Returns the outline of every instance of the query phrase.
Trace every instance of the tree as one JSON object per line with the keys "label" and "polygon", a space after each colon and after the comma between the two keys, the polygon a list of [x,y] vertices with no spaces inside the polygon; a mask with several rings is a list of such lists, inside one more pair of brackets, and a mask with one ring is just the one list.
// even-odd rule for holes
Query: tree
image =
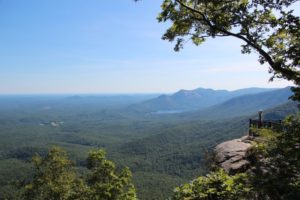
{"label": "tree", "polygon": [[298,0],[164,0],[162,4],[162,10],[158,18],[159,22],[171,21],[172,25],[167,30],[162,38],[169,41],[176,41],[175,51],[179,51],[184,45],[186,41],[191,39],[195,45],[199,45],[204,42],[206,38],[225,37],[233,37],[243,41],[242,49],[242,53],[251,53],[253,50],[259,54],[259,62],[262,64],[267,63],[269,66],[269,72],[272,73],[271,81],[275,78],[282,78],[293,82],[297,86],[293,88],[294,93],[293,100],[300,100],[300,25],[299,17],[294,15],[291,7]]}
{"label": "tree", "polygon": [[88,199],[103,200],[137,200],[136,196],[135,189],[131,181],[131,173],[128,168],[124,168],[119,174],[116,172],[116,168],[114,163],[110,161],[105,158],[105,151],[101,150],[90,151],[87,161],[87,166],[90,172],[87,178],[88,192]]}
{"label": "tree", "polygon": [[232,175],[228,175],[225,171],[221,169],[211,172],[205,176],[201,176],[189,183],[175,188],[172,199],[177,200],[187,199],[192,200],[221,200],[226,199],[230,200],[245,199],[300,199],[300,114],[297,115],[287,117],[284,121],[281,128],[275,129],[255,129],[257,136],[254,140],[252,148],[247,153],[247,158],[251,164],[251,168],[244,173],[239,173]]}
{"label": "tree", "polygon": [[174,190],[174,194],[172,198],[174,200],[181,200],[185,199],[192,200],[201,200],[199,199],[208,200],[225,200],[223,199],[232,200],[237,200],[248,199],[249,195],[251,192],[251,187],[248,186],[247,181],[247,175],[243,173],[237,174],[233,176],[229,176],[224,170],[220,169],[218,171],[212,172],[205,176],[199,177],[190,183],[182,185],[183,186],[178,187]]}
{"label": "tree", "polygon": [[287,117],[284,121],[283,126],[281,131],[277,130],[262,129],[256,130],[259,137],[256,139],[258,140],[257,145],[253,148],[249,158],[251,162],[252,170],[250,178],[251,184],[256,192],[256,196],[262,199],[300,199],[300,114]]}
{"label": "tree", "polygon": [[42,200],[46,199],[51,200],[63,200],[70,199],[74,192],[73,191],[76,181],[76,173],[72,163],[67,157],[67,153],[58,147],[53,147],[49,152],[44,158],[36,155],[33,159],[33,163],[35,168],[34,175],[32,181],[25,186],[24,196],[23,199],[34,200]]}
{"label": "tree", "polygon": [[32,179],[29,183],[25,185],[22,197],[22,199],[27,200],[76,200],[137,200],[136,196],[135,189],[131,181],[131,173],[128,168],[123,169],[120,174],[118,174],[114,163],[105,158],[105,152],[102,150],[95,150],[90,152],[87,161],[88,174],[87,177],[79,177],[76,169],[68,158],[67,153],[58,147],[53,147],[44,158],[37,156],[33,158],[33,162],[35,171]]}

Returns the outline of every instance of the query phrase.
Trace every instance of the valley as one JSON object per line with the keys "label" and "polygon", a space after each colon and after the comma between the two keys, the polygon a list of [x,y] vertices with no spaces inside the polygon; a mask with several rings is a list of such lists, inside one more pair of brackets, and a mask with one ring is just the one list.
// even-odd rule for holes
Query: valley
{"label": "valley", "polygon": [[18,187],[18,183],[30,178],[32,168],[30,161],[35,154],[44,155],[51,146],[60,146],[68,152],[75,165],[82,167],[86,165],[85,158],[91,149],[104,148],[107,152],[107,156],[120,166],[128,166],[133,173],[133,179],[140,199],[150,200],[165,199],[172,193],[173,188],[207,172],[210,152],[215,145],[226,140],[239,137],[247,133],[249,118],[255,118],[259,109],[264,109],[264,117],[269,118],[283,119],[286,115],[298,112],[297,104],[288,100],[291,93],[289,88],[275,89],[251,88],[231,92],[223,90],[201,89],[190,91],[180,91],[172,95],[161,95],[157,94],[145,95],[82,95],[70,96],[66,95],[36,96],[0,96],[0,199],[14,194]]}

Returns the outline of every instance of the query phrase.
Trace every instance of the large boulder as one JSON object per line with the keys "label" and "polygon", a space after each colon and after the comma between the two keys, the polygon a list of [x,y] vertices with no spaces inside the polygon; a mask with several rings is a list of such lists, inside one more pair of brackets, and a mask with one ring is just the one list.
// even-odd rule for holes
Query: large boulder
{"label": "large boulder", "polygon": [[231,174],[238,172],[242,172],[247,170],[249,163],[246,158],[247,152],[251,147],[252,146],[251,141],[251,139],[247,136],[245,136],[245,137],[224,142],[216,146],[215,150],[216,160],[217,165],[221,167],[227,172]]}

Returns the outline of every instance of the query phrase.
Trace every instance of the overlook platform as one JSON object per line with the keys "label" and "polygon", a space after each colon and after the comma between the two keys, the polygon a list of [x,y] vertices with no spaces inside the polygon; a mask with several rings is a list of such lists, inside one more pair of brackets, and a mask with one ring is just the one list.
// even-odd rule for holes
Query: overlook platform
{"label": "overlook platform", "polygon": [[253,136],[252,129],[253,128],[259,128],[257,129],[264,128],[269,128],[277,130],[281,128],[282,126],[282,120],[263,120],[262,115],[262,111],[259,111],[259,119],[249,119],[249,136]]}

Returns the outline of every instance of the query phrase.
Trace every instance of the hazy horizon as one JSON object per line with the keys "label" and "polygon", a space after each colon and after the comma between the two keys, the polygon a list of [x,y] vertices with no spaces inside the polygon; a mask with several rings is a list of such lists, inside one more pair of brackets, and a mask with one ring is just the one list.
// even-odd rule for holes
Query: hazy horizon
{"label": "hazy horizon", "polygon": [[87,93],[83,92],[71,93],[73,92],[67,93],[69,92],[63,93],[0,93],[0,96],[48,96],[46,95],[52,96],[56,96],[54,95],[61,96],[70,96],[74,95],[74,96],[78,95],[89,96],[87,95],[104,96],[120,96],[125,95],[123,96],[138,95],[164,95],[162,94],[170,95],[175,93],[181,90],[187,90],[189,91],[199,89],[204,89],[221,90],[234,91],[238,90],[255,88],[268,89],[282,89],[288,87],[293,87],[290,85],[283,87],[249,87],[233,89],[232,90],[223,88],[216,89],[214,88],[199,87],[190,89],[182,88],[175,90],[177,91],[167,92],[135,92],[113,93],[100,93],[102,92],[94,93]]}
{"label": "hazy horizon", "polygon": [[[250,87],[284,87],[292,84],[283,80],[276,80],[270,83],[268,81],[271,76],[268,72],[268,67],[260,65],[256,54],[244,55],[240,53],[241,42],[235,39],[226,38],[210,39],[202,45],[197,47],[188,42],[182,51],[178,53],[173,51],[174,44],[160,39],[168,25],[158,23],[156,18],[160,10],[161,0],[135,2],[131,0],[123,1],[115,0],[102,2],[95,0],[88,1],[70,0],[61,1],[57,0],[38,1],[34,0],[20,1],[13,0],[9,1],[0,1],[0,65],[1,69],[0,80],[0,94],[26,94],[105,93],[173,93],[180,89],[193,89],[199,87],[231,90]],[[300,10],[296,9],[297,15]]]}

